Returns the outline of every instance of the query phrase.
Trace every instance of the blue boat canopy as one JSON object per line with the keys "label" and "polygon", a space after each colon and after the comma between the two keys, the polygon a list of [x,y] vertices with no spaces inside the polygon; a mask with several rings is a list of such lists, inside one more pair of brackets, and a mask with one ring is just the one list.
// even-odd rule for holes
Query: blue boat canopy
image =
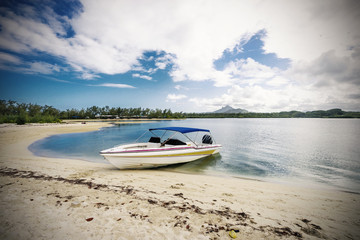
{"label": "blue boat canopy", "polygon": [[182,127],[165,127],[161,128],[157,128],[149,129],[149,131],[158,130],[164,130],[175,131],[185,134],[183,133],[197,132],[199,131],[210,132],[209,130],[205,129],[194,128]]}

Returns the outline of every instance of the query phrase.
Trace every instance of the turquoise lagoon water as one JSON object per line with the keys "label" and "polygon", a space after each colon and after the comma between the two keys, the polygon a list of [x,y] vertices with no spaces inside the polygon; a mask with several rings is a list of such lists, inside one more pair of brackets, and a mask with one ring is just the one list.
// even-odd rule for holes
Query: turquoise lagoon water
{"label": "turquoise lagoon water", "polygon": [[162,121],[149,123],[129,124],[122,124],[92,132],[56,135],[37,141],[28,148],[38,156],[69,158],[78,159],[95,162],[107,162],[99,155],[99,151],[120,144],[132,142],[149,128],[171,126],[197,127],[210,129],[217,143],[221,143],[223,147],[220,154],[189,163],[160,168],[160,170],[207,174],[213,174],[227,176],[252,178],[262,180],[320,187],[327,187],[360,193],[360,119],[191,119],[187,120]]}

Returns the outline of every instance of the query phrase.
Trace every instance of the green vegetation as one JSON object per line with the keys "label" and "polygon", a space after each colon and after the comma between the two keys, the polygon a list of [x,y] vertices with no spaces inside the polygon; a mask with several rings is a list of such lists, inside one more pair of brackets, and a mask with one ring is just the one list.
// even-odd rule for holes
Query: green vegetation
{"label": "green vegetation", "polygon": [[325,111],[321,110],[304,112],[296,111],[283,112],[265,113],[250,113],[252,112],[246,113],[189,113],[185,115],[188,118],[360,118],[360,112],[346,112],[339,109],[333,109]]}
{"label": "green vegetation", "polygon": [[16,123],[20,125],[27,123],[53,123],[60,122],[59,115],[60,111],[50,106],[44,105],[46,106],[42,106],[35,104],[30,104],[18,103],[14,101],[8,101],[0,100],[0,123]]}
{"label": "green vegetation", "polygon": [[46,105],[42,106],[35,104],[30,104],[18,103],[14,101],[10,101],[0,100],[0,123],[15,123],[19,124],[32,123],[54,123],[61,122],[62,119],[94,119],[98,118],[103,119],[114,118],[121,118],[119,119],[127,118],[183,118],[186,116],[181,112],[177,112],[173,113],[170,109],[160,110],[162,109],[155,109],[155,110],[147,108],[146,109],[140,108],[111,108],[107,106],[101,108],[96,106],[94,106],[79,110],[75,109],[68,109],[65,111],[61,111],[51,106]]}
{"label": "green vegetation", "polygon": [[177,112],[173,113],[170,109],[160,110],[162,109],[155,109],[155,110],[147,108],[126,108],[116,107],[110,108],[109,106],[101,107],[94,106],[79,110],[74,109],[62,111],[60,117],[62,119],[84,119],[88,118],[92,119],[99,118],[103,119],[114,118],[118,118],[122,119],[129,118],[145,118],[149,119],[154,118],[184,118],[184,114],[181,112]]}
{"label": "green vegetation", "polygon": [[170,109],[160,110],[162,109],[136,108],[110,108],[109,106],[101,107],[94,106],[79,110],[75,109],[68,109],[65,111],[61,111],[51,106],[46,105],[42,106],[35,104],[30,104],[18,103],[14,101],[10,101],[0,100],[0,123],[15,123],[19,124],[32,123],[54,123],[61,122],[62,119],[102,119],[117,118],[121,119],[128,118],[143,118],[147,119],[156,118],[237,118],[360,118],[360,112],[346,112],[339,109],[333,109],[325,111],[320,110],[318,111],[303,112],[295,111],[271,113],[189,113],[177,112],[173,113]]}

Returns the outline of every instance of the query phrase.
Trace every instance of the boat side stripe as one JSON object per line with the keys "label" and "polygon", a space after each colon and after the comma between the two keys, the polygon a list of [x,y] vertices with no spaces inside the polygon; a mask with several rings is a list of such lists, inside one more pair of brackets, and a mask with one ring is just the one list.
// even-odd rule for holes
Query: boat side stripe
{"label": "boat side stripe", "polygon": [[184,147],[178,148],[174,147],[166,148],[159,149],[159,148],[148,149],[132,150],[125,150],[114,152],[104,152],[104,154],[108,154],[125,153],[130,153],[145,152],[162,151],[182,150],[185,149],[200,149],[205,148],[203,149],[213,148],[217,148],[220,146],[218,145],[212,145],[214,146],[196,147]]}
{"label": "boat side stripe", "polygon": [[160,155],[154,155],[136,156],[123,156],[121,157],[130,158],[144,158],[161,157],[168,157],[183,156],[187,156],[204,155],[209,155],[213,154],[216,150],[208,150],[206,151],[197,152],[187,153],[172,154]]}

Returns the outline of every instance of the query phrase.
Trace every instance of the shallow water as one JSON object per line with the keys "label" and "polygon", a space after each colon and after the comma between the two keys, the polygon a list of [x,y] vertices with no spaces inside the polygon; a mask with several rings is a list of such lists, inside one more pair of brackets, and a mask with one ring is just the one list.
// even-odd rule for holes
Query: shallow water
{"label": "shallow water", "polygon": [[210,129],[217,143],[222,143],[221,154],[209,157],[190,163],[161,168],[161,170],[165,170],[246,177],[264,180],[304,185],[318,186],[335,188],[346,191],[352,191],[360,193],[360,119],[190,119],[178,121],[165,121],[136,124],[123,124],[93,132],[55,135],[33,143],[28,149],[41,156],[71,158],[97,162],[105,162],[99,154],[99,151],[119,144],[132,142],[149,128],[171,126],[197,127]]}

